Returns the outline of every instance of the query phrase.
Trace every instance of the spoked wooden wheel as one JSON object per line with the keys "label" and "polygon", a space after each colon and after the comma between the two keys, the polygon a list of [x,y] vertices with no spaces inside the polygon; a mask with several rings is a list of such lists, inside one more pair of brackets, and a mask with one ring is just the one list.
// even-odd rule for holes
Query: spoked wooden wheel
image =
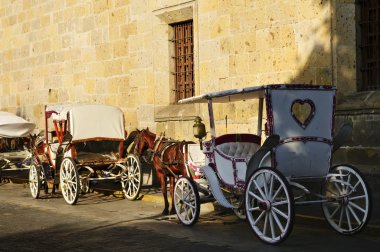
{"label": "spoked wooden wheel", "polygon": [[74,160],[68,157],[67,157],[63,159],[63,160],[60,167],[60,183],[62,194],[66,202],[67,203],[71,205],[75,204],[77,202],[80,192],[81,192],[80,185],[79,173]]}
{"label": "spoked wooden wheel", "polygon": [[294,199],[287,180],[279,171],[271,168],[261,168],[252,174],[247,183],[245,195],[245,205],[247,218],[252,229],[256,236],[263,241],[269,244],[277,244],[285,240],[291,232],[292,230],[294,219]]}
{"label": "spoked wooden wheel", "polygon": [[40,194],[40,192],[42,185],[41,170],[39,166],[36,166],[38,165],[33,163],[30,165],[29,174],[29,181],[30,191],[33,198],[38,199]]}
{"label": "spoked wooden wheel", "polygon": [[138,157],[137,157],[132,154],[127,155],[126,170],[122,177],[121,181],[122,185],[122,189],[124,193],[124,196],[129,200],[134,200],[138,197],[141,190],[142,182],[142,174],[141,165],[139,160]]}
{"label": "spoked wooden wheel", "polygon": [[174,204],[176,213],[180,221],[184,225],[189,226],[194,225],[197,221],[199,217],[200,209],[200,199],[198,191],[195,182],[187,177],[182,177],[177,180],[175,185],[174,194]]}
{"label": "spoked wooden wheel", "polygon": [[326,182],[323,193],[329,201],[322,204],[324,214],[327,221],[333,229],[342,234],[350,235],[360,232],[366,225],[370,217],[372,204],[370,189],[358,169],[352,166],[346,165],[339,165],[331,169],[330,174],[338,174],[335,176],[330,176]]}

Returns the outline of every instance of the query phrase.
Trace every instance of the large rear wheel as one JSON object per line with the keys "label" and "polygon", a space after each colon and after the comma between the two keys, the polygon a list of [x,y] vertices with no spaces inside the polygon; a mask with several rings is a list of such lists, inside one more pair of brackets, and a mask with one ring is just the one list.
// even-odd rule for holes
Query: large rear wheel
{"label": "large rear wheel", "polygon": [[287,180],[280,172],[275,169],[269,168],[260,168],[252,174],[248,180],[245,195],[245,203],[247,219],[253,231],[257,237],[266,243],[271,244],[277,244],[283,241],[288,237],[292,230],[294,219],[294,199]]}
{"label": "large rear wheel", "polygon": [[323,194],[327,197],[328,201],[322,204],[323,212],[327,221],[333,229],[342,234],[351,235],[360,232],[366,225],[370,217],[372,205],[370,188],[357,168],[347,165],[340,165],[332,168],[323,190]]}
{"label": "large rear wheel", "polygon": [[174,194],[174,204],[176,213],[181,223],[186,226],[190,226],[194,225],[197,221],[199,217],[200,209],[200,199],[197,187],[194,181],[186,177],[182,177],[177,180],[175,185]]}
{"label": "large rear wheel", "polygon": [[29,173],[29,185],[31,194],[34,199],[38,199],[40,194],[41,186],[42,188],[41,170],[40,166],[34,163],[33,162],[30,166]]}
{"label": "large rear wheel", "polygon": [[63,159],[63,160],[60,167],[60,183],[62,194],[67,204],[74,205],[77,201],[79,197],[79,195],[81,191],[80,186],[80,182],[78,170],[76,164],[74,160],[68,157],[67,157]]}
{"label": "large rear wheel", "polygon": [[121,184],[122,182],[122,189],[125,197],[129,200],[134,200],[138,197],[141,190],[142,184],[142,175],[141,164],[139,160],[135,155],[131,154],[127,155],[126,170],[122,175]]}

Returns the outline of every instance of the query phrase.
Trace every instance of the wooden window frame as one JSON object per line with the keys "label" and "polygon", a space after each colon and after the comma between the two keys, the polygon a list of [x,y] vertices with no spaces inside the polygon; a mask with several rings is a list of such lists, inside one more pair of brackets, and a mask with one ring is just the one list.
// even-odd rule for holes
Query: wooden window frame
{"label": "wooden window frame", "polygon": [[358,87],[358,91],[369,91],[380,90],[380,1],[360,0],[358,2],[359,8],[358,12],[359,16],[358,28],[358,41],[359,41],[357,58],[358,66],[358,72],[360,84]]}
{"label": "wooden window frame", "polygon": [[187,21],[171,24],[174,31],[174,37],[171,41],[174,46],[174,54],[173,58],[175,67],[175,72],[173,72],[175,83],[174,85],[175,99],[176,104],[180,99],[188,98],[194,96],[194,88],[195,84],[194,77],[194,53],[193,30],[193,20],[189,20]]}

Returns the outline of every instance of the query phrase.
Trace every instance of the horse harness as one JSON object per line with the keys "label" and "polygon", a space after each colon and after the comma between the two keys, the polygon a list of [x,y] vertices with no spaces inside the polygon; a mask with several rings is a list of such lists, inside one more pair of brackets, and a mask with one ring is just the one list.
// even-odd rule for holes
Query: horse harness
{"label": "horse harness", "polygon": [[[163,166],[172,176],[177,177],[179,176],[175,174],[170,167],[170,165],[179,165],[184,164],[183,160],[184,156],[181,150],[181,148],[185,143],[186,145],[186,141],[181,141],[183,142],[170,140],[165,140],[162,134],[159,138],[159,139],[155,140],[153,151],[153,154],[151,158],[151,161],[153,161],[154,156],[158,156],[160,162]],[[171,162],[165,162],[164,159],[164,155],[167,150],[171,147],[177,145],[178,145],[178,152],[182,157],[175,161]],[[159,147],[162,142],[162,145],[159,149]]]}

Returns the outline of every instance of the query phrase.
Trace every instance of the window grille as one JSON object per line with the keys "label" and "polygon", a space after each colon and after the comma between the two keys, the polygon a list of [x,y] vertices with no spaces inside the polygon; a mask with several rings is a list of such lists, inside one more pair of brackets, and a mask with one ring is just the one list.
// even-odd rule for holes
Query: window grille
{"label": "window grille", "polygon": [[360,91],[380,90],[380,1],[376,0],[363,0],[359,1],[360,11],[359,31],[360,35],[360,54],[359,56],[361,64],[359,69],[361,77],[361,82]]}
{"label": "window grille", "polygon": [[175,54],[173,58],[175,61],[175,72],[173,73],[175,76],[175,99],[177,103],[181,99],[182,99],[194,96],[194,76],[193,69],[194,65],[193,56],[193,21],[187,21],[185,22],[177,23],[171,25],[174,29],[174,39],[170,41],[174,42]]}

